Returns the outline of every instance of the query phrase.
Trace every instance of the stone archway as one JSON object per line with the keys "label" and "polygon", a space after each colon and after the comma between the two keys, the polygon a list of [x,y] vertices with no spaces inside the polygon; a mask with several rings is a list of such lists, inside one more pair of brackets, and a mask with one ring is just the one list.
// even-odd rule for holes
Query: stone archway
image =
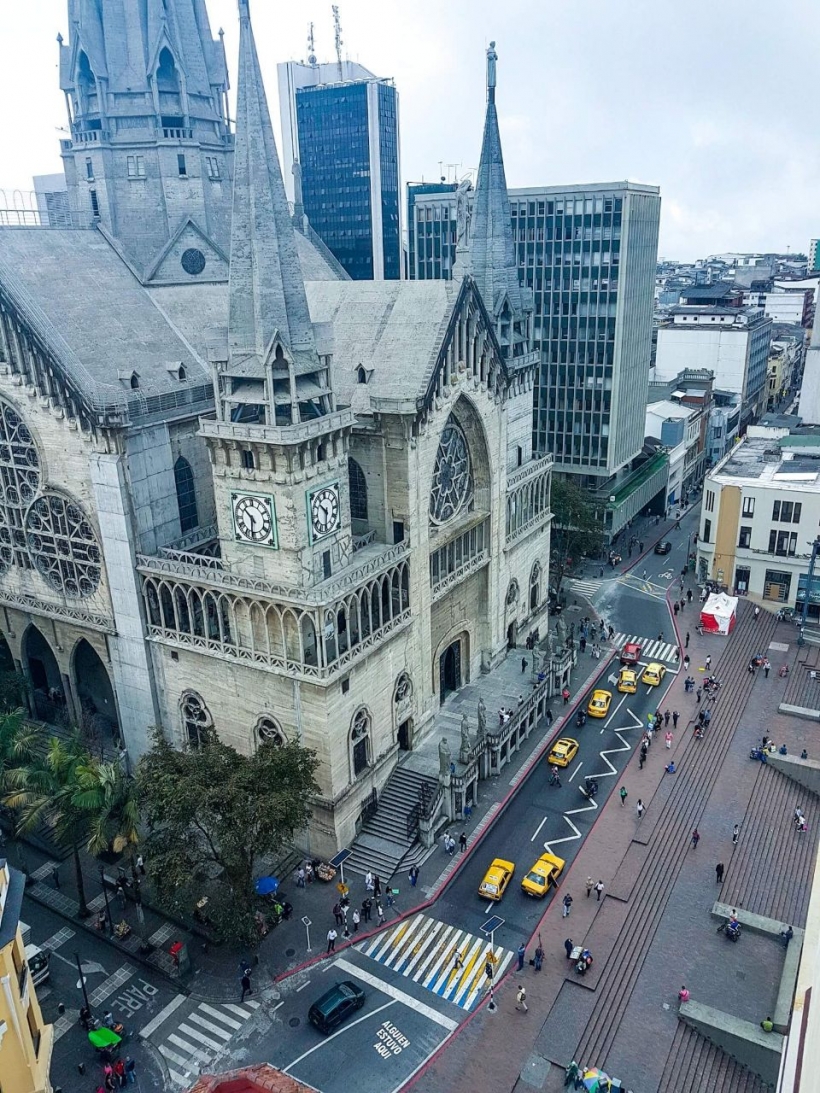
{"label": "stone archway", "polygon": [[464,631],[452,639],[439,653],[437,665],[439,701],[442,706],[448,695],[457,691],[469,680],[470,652],[469,645],[469,634]]}
{"label": "stone archway", "polygon": [[36,626],[30,625],[25,634],[22,643],[22,650],[24,670],[31,686],[33,713],[38,719],[54,724],[66,724],[69,720],[67,712],[66,699],[60,669],[55,656],[47,640]]}
{"label": "stone archway", "polygon": [[72,677],[82,728],[90,737],[117,740],[121,737],[114,693],[108,672],[100,656],[91,644],[84,637],[76,644],[73,655]]}

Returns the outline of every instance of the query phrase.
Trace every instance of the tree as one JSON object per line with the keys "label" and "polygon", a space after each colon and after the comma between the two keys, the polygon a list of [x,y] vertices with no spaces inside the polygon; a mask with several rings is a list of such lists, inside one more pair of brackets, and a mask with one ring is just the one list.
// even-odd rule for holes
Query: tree
{"label": "tree", "polygon": [[0,801],[5,806],[5,797],[10,788],[8,778],[9,772],[25,766],[31,762],[37,752],[38,730],[25,720],[22,708],[13,711],[0,714]]}
{"label": "tree", "polygon": [[551,506],[553,514],[552,549],[550,572],[551,589],[557,595],[568,572],[584,555],[598,557],[603,546],[603,527],[589,492],[568,477],[554,477],[552,485]]}
{"label": "tree", "polygon": [[156,730],[152,750],[141,760],[137,774],[141,815],[146,825],[145,854],[158,898],[169,910],[190,912],[206,889],[209,897],[208,914],[222,937],[250,942],[256,936],[253,918],[255,907],[254,875],[260,859],[279,850],[310,818],[309,798],[320,791],[313,777],[319,763],[314,752],[291,742],[281,746],[264,741],[253,756],[243,756],[210,733],[203,737],[201,747],[178,751]]}
{"label": "tree", "polygon": [[136,782],[126,774],[117,762],[95,762],[80,779],[80,789],[75,802],[88,815],[89,827],[86,848],[92,855],[97,856],[110,850],[116,853],[126,853],[129,858],[139,841],[139,812]]}

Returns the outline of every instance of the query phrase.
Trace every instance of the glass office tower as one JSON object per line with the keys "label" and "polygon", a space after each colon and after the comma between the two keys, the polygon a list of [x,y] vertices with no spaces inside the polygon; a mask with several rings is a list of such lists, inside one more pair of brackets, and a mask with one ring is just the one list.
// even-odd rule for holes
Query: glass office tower
{"label": "glass office tower", "polygon": [[292,167],[297,160],[301,168],[301,203],[310,224],[353,279],[399,279],[401,275],[401,243],[399,169],[398,94],[391,80],[379,79],[356,62],[344,61],[341,65],[288,63],[278,65],[281,119],[283,131],[283,167],[289,198],[299,204]]}

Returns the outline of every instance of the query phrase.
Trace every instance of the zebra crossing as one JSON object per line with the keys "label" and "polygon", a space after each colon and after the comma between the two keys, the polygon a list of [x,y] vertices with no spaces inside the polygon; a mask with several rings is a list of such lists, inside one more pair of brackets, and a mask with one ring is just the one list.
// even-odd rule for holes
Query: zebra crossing
{"label": "zebra crossing", "polygon": [[634,643],[640,645],[642,650],[641,656],[643,661],[667,661],[672,663],[676,662],[677,645],[657,640],[652,640],[638,635],[634,635],[618,632],[613,636],[612,640],[616,648],[620,649],[627,643]]}
{"label": "zebra crossing", "polygon": [[571,579],[567,582],[570,588],[573,592],[586,598],[591,599],[601,586],[603,582],[601,579],[596,579],[592,578],[588,579],[576,578],[578,579]]}
{"label": "zebra crossing", "polygon": [[499,946],[491,950],[488,940],[420,913],[356,947],[363,954],[410,979],[442,998],[468,1011],[481,999],[488,985],[485,970],[486,961],[492,956],[494,967],[493,978],[497,979],[503,974],[514,955],[512,951]]}
{"label": "zebra crossing", "polygon": [[[247,998],[242,1004],[201,1002],[192,1009],[187,1009],[171,1023],[171,1016],[190,1000],[183,995],[179,995],[139,1033],[140,1037],[151,1040],[166,1061],[171,1082],[174,1087],[187,1088],[202,1070],[213,1065],[215,1061],[228,1047],[229,1043],[260,1007],[259,1002]],[[159,1029],[163,1030],[158,1037],[153,1036]]]}

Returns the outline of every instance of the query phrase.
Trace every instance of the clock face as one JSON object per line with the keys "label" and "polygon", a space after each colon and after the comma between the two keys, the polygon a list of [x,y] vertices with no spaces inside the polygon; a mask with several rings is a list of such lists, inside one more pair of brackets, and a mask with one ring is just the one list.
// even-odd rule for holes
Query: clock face
{"label": "clock face", "polygon": [[341,522],[341,514],[340,497],[338,483],[333,483],[317,490],[309,495],[309,515],[312,537],[314,541],[327,536],[338,530]]}
{"label": "clock face", "polygon": [[276,547],[276,533],[273,501],[271,497],[257,494],[233,494],[232,499],[235,534],[237,541]]}

